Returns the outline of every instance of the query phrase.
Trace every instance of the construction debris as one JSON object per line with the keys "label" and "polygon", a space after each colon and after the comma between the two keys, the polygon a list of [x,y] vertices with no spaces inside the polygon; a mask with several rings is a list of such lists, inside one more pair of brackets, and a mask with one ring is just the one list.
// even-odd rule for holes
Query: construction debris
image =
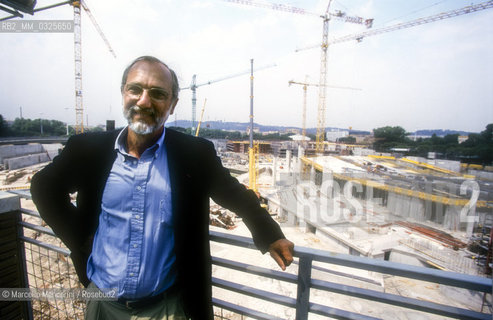
{"label": "construction debris", "polygon": [[443,245],[447,247],[454,248],[452,249],[457,250],[460,248],[466,248],[467,244],[455,238],[449,234],[431,227],[420,224],[403,221],[397,221],[396,224],[414,231],[424,235],[435,240],[437,240]]}
{"label": "construction debris", "polygon": [[210,217],[209,224],[213,226],[220,227],[229,230],[236,228],[235,220],[236,216],[232,213],[228,211],[216,209],[217,210],[211,209],[210,212]]}

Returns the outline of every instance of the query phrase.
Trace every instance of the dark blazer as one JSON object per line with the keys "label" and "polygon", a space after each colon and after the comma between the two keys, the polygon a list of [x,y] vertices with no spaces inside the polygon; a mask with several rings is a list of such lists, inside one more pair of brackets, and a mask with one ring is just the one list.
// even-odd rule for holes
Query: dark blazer
{"label": "dark blazer", "polygon": [[[213,145],[207,140],[186,135],[166,128],[165,143],[167,149],[172,195],[172,203],[175,220],[175,247],[178,276],[177,281],[183,291],[185,312],[193,319],[213,319],[211,292],[211,261],[209,241],[209,197],[222,206],[238,214],[250,229],[256,245],[264,254],[271,243],[285,237],[278,225],[260,205],[257,196],[238,182],[221,163],[215,152]],[[80,280],[86,287],[89,282],[86,273],[87,260],[92,249],[92,240],[98,225],[103,190],[116,155],[114,148],[115,140],[119,131],[104,133],[87,133],[71,137],[62,152],[47,166],[33,177],[31,184],[32,198],[44,220],[70,249],[73,262]],[[77,192],[76,206],[71,203],[69,194]]]}

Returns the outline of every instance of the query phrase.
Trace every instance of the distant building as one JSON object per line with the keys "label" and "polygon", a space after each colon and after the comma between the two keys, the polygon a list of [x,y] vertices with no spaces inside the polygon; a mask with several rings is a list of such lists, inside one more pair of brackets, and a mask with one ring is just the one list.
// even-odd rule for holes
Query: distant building
{"label": "distant building", "polygon": [[[253,130],[254,133],[260,133],[260,131],[259,127],[254,127]],[[250,128],[249,126],[246,130],[246,133],[249,134],[250,134]]]}
{"label": "distant building", "polygon": [[293,134],[298,134],[300,133],[300,129],[292,128],[287,128],[285,131],[286,134],[292,133]]}
{"label": "distant building", "polygon": [[312,140],[308,137],[307,136],[303,137],[302,135],[296,134],[288,137],[294,141],[310,141]]}
{"label": "distant building", "polygon": [[349,135],[349,131],[347,130],[339,130],[335,131],[335,130],[333,131],[328,131],[326,134],[327,141],[334,142],[335,142],[340,138],[346,137]]}
{"label": "distant building", "polygon": [[467,141],[469,137],[467,136],[462,136],[464,135],[458,137],[458,143],[460,144],[466,141],[466,139]]}

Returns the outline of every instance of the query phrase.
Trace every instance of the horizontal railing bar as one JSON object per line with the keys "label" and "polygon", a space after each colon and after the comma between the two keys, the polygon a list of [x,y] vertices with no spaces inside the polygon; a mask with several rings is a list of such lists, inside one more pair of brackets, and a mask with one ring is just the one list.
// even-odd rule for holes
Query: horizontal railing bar
{"label": "horizontal railing bar", "polygon": [[297,275],[289,274],[291,273],[282,272],[266,268],[256,266],[226,259],[217,257],[212,257],[212,263],[219,266],[256,275],[261,276],[292,283],[297,283]]}
{"label": "horizontal railing bar", "polygon": [[[213,276],[212,281],[213,285],[221,288],[250,296],[293,308],[296,306],[296,299],[284,296],[267,291],[257,289],[247,286],[242,285],[221,279],[215,278]],[[333,308],[311,303],[310,306],[310,312],[316,313],[320,315],[323,315],[338,319],[359,320],[379,320],[379,319],[339,309]]]}
{"label": "horizontal railing bar", "polygon": [[[354,275],[355,274],[350,274],[342,272],[331,270],[330,269],[315,265],[312,265],[312,269],[342,277],[346,278],[350,278],[350,279],[359,281],[364,282],[375,285],[379,286],[383,285],[380,282],[367,278]],[[293,260],[293,264],[298,264],[298,262]]]}
{"label": "horizontal railing bar", "polygon": [[461,319],[491,319],[491,314],[485,314],[465,309],[458,308],[421,300],[387,293],[378,292],[378,291],[333,283],[316,279],[312,279],[311,288],[347,295],[364,299],[412,309],[440,315],[450,317]]}
{"label": "horizontal railing bar", "polygon": [[271,302],[293,308],[297,307],[296,306],[296,299],[281,295],[271,292],[254,288],[225,280],[213,277],[212,278],[212,284],[217,287],[236,292],[242,294],[257,298]]}
{"label": "horizontal railing bar", "polygon": [[250,317],[261,320],[283,320],[283,318],[274,317],[274,316],[254,310],[244,307],[239,306],[216,298],[212,298],[213,305],[225,309]]}
{"label": "horizontal railing bar", "polygon": [[345,320],[380,320],[382,319],[360,314],[351,312],[330,307],[314,303],[310,303],[310,313],[314,313],[320,315],[325,316],[336,319]]}
{"label": "horizontal railing bar", "polygon": [[51,228],[44,227],[26,222],[22,221],[20,221],[19,224],[20,225],[24,227],[41,233],[56,237],[55,233],[53,232]]}
{"label": "horizontal railing bar", "polygon": [[6,192],[11,193],[17,195],[28,200],[32,199],[32,197],[29,189],[12,189],[14,190],[9,190]]}
{"label": "horizontal railing bar", "polygon": [[295,255],[300,256],[308,256],[314,260],[324,262],[355,268],[398,276],[443,284],[472,290],[491,293],[492,289],[492,282],[489,278],[447,271],[438,270],[382,260],[336,253],[303,247],[295,248]]}
{"label": "horizontal railing bar", "polygon": [[69,256],[70,255],[70,251],[66,249],[42,242],[38,240],[29,238],[24,236],[21,236],[18,238],[25,242],[33,244],[46,249],[54,251],[61,254],[65,256]]}
{"label": "horizontal railing bar", "polygon": [[[294,254],[299,257],[308,256],[314,260],[353,268],[361,269],[398,276],[443,284],[472,290],[490,293],[492,290],[492,282],[489,278],[427,268],[420,267],[370,258],[337,253],[304,247],[295,247]],[[211,231],[211,240],[218,242],[225,243],[247,248],[255,248],[253,242],[250,238],[239,236],[229,235],[218,232]]]}
{"label": "horizontal railing bar", "polygon": [[20,210],[22,214],[25,214],[36,217],[41,218],[39,213],[37,211],[23,208],[20,209],[22,210]]}
{"label": "horizontal railing bar", "polygon": [[256,249],[256,247],[252,239],[247,237],[241,236],[232,235],[214,231],[209,231],[210,240],[213,241],[241,247],[252,249]]}
{"label": "horizontal railing bar", "polygon": [[[312,288],[338,293],[397,306],[404,307],[455,318],[472,319],[489,319],[490,315],[480,313],[469,310],[441,305],[416,299],[408,298],[386,293],[382,293],[374,290],[364,289],[352,286],[342,285],[319,280],[312,279]],[[213,264],[224,267],[257,275],[293,283],[297,282],[297,275],[288,274],[243,263],[233,261],[221,258],[213,257]]]}

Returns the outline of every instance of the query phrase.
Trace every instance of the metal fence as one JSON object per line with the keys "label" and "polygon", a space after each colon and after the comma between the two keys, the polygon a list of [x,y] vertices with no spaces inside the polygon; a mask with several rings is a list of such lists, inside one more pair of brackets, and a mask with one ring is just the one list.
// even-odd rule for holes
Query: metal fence
{"label": "metal fence", "polygon": [[[283,283],[293,286],[293,295],[286,295],[267,288],[260,289],[252,283],[251,285],[220,277],[213,275],[213,284],[216,289],[225,290],[244,297],[252,297],[264,302],[269,302],[276,306],[282,306],[292,311],[291,316],[275,314],[255,308],[255,304],[249,304],[215,296],[213,298],[217,319],[241,319],[245,318],[264,319],[293,319],[302,320],[310,318],[357,319],[379,319],[373,315],[337,308],[331,305],[331,299],[321,303],[312,299],[314,291],[341,295],[378,304],[377,308],[403,308],[414,312],[419,311],[431,315],[460,319],[492,319],[491,306],[483,305],[482,310],[476,311],[419,299],[383,292],[379,290],[318,279],[311,274],[323,270],[334,273],[330,268],[320,268],[320,263],[369,271],[390,276],[402,277],[479,292],[487,300],[491,300],[492,280],[488,278],[407,265],[380,260],[335,253],[296,246],[295,253],[298,269],[293,272],[282,272],[252,264],[229,260],[219,257],[213,257],[212,264],[218,268],[226,268],[227,273],[238,272],[264,278],[266,283]],[[18,223],[23,232],[18,234],[18,241],[23,244],[25,252],[25,264],[24,269],[27,274],[27,286],[31,288],[75,288],[80,287],[67,250],[50,229],[46,227],[36,211],[21,208],[18,214],[23,215]],[[84,315],[84,301],[32,301],[32,314],[27,316],[36,319],[82,319]],[[237,248],[255,249],[253,241],[249,238],[217,232],[210,232],[210,240],[216,243]],[[27,193],[15,192],[25,197],[30,197]]]}
{"label": "metal fence", "polygon": [[[28,278],[28,283],[30,288],[51,288],[64,289],[83,288],[76,275],[75,270],[69,257],[70,252],[66,248],[50,229],[42,226],[43,222],[41,218],[37,212],[25,209],[20,209],[23,216],[22,221],[19,222],[23,229],[23,234],[19,239],[24,242],[26,270]],[[52,300],[48,301],[34,300],[32,302],[33,319],[84,319],[85,302],[82,300],[73,300]],[[36,221],[39,223],[27,222],[26,220]],[[26,219],[27,216],[32,219]]]}

